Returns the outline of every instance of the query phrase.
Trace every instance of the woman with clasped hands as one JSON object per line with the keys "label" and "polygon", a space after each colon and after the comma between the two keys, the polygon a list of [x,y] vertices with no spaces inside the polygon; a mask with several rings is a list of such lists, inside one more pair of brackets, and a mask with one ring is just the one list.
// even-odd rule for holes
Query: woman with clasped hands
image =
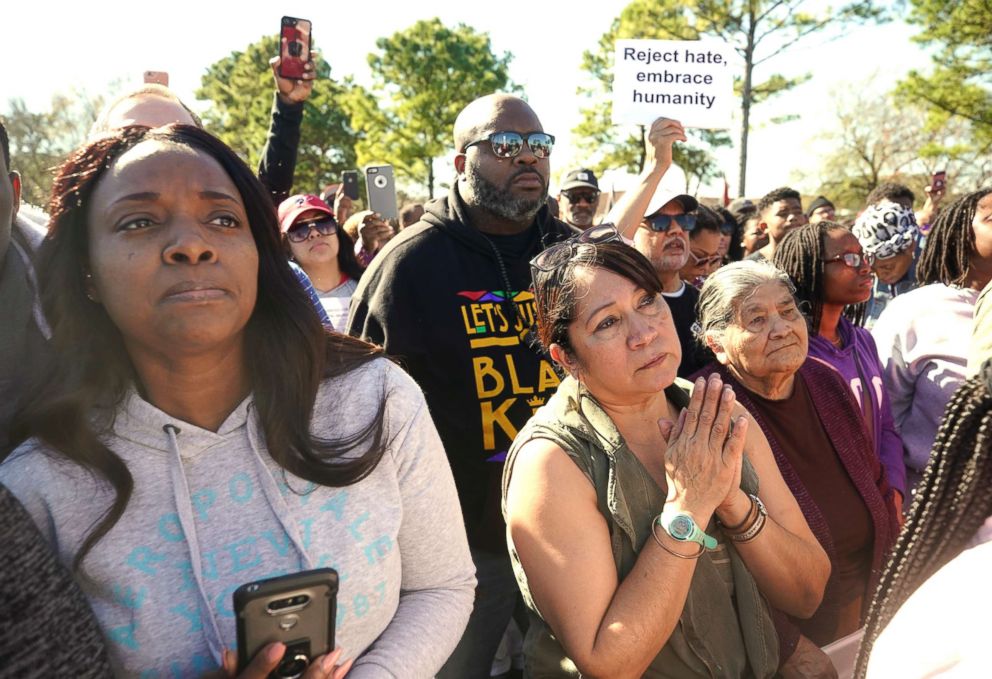
{"label": "woman with clasped hands", "polygon": [[504,509],[514,570],[532,615],[525,646],[527,677],[772,677],[778,665],[778,649],[767,603],[800,617],[817,608],[830,567],[782,479],[760,430],[736,403],[733,391],[716,378],[691,384],[674,382],[681,348],[655,272],[645,257],[620,242],[616,230],[606,224],[549,249],[532,262],[540,339],[558,365],[571,374],[519,434],[510,450],[504,473]]}

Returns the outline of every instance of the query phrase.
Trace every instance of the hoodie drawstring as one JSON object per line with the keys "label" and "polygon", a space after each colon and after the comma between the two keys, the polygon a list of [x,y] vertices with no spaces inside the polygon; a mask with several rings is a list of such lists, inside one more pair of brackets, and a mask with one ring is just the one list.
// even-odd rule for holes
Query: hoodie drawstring
{"label": "hoodie drawstring", "polygon": [[264,494],[269,504],[280,523],[296,549],[300,558],[300,566],[302,570],[312,570],[314,566],[307,551],[304,546],[298,525],[292,520],[293,512],[285,501],[271,472],[260,453],[259,435],[253,414],[254,404],[249,405],[247,428],[249,444],[258,473],[258,478]]}
{"label": "hoodie drawstring", "polygon": [[173,424],[163,425],[163,430],[167,435],[172,456],[170,473],[178,518],[189,550],[191,568],[201,602],[201,620],[207,623],[207,644],[217,665],[223,665],[223,647],[222,638],[209,600],[206,594],[203,579],[200,548],[193,515],[193,511],[187,479],[184,474],[177,436],[181,430]]}

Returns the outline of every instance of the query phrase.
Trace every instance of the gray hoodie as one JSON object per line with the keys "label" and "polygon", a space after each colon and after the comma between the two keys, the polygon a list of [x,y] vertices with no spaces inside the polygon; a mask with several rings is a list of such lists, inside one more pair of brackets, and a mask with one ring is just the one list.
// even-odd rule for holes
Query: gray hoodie
{"label": "gray hoodie", "polygon": [[[284,472],[268,455],[251,396],[240,405],[214,433],[173,418],[130,392],[104,441],[125,461],[134,477],[134,491],[123,517],[85,558],[84,569],[102,588],[83,587],[105,634],[117,675],[143,678],[194,677],[219,666],[221,649],[236,646],[232,593],[244,582],[329,565],[340,575],[336,639],[347,657],[360,656],[348,677],[432,677],[459,641],[473,604],[475,577],[451,472],[419,389],[404,372],[385,360],[377,360],[344,376],[323,383],[315,406],[311,429],[318,437],[341,438],[368,424],[386,393],[386,451],[376,469],[362,481],[344,488],[321,487]],[[112,501],[110,489],[78,466],[48,453],[37,441],[27,441],[0,468],[0,480],[20,499],[63,562],[69,565],[81,542]]]}

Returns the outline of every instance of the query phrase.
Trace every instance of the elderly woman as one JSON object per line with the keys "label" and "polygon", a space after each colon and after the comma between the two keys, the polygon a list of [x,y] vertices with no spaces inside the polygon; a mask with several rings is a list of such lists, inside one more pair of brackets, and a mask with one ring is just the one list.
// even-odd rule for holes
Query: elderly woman
{"label": "elderly woman", "polygon": [[803,618],[818,606],[829,563],[779,473],[765,439],[719,378],[675,385],[681,350],[656,274],[647,258],[621,242],[612,226],[600,226],[544,252],[532,262],[540,338],[558,365],[571,374],[514,440],[504,470],[504,509],[514,570],[533,618],[525,643],[527,677],[770,677],[778,667],[778,649],[767,603]]}
{"label": "elderly woman", "polygon": [[769,263],[744,261],[725,266],[709,277],[702,290],[699,305],[702,338],[718,359],[701,373],[718,375],[734,387],[741,404],[749,411],[765,435],[786,483],[794,494],[814,534],[831,559],[832,570],[821,605],[810,619],[780,624],[783,645],[809,649],[811,644],[822,646],[859,629],[865,617],[866,599],[874,589],[883,560],[893,544],[898,528],[890,489],[855,401],[836,370],[816,360],[807,360],[808,334],[806,318],[800,313],[789,277]]}
{"label": "elderly woman", "polygon": [[[57,357],[51,376],[21,414],[19,432],[29,437],[0,467],[0,480],[21,502],[64,565],[72,566],[107,641],[114,670],[120,676],[197,676],[229,665],[237,629],[230,596],[242,583],[332,565],[340,574],[336,639],[343,650],[314,659],[305,677],[373,676],[433,676],[462,634],[472,606],[474,576],[453,480],[419,388],[372,345],[323,330],[287,263],[269,196],[245,164],[225,145],[198,128],[179,126],[161,129],[127,128],[76,151],[60,169],[53,191],[51,229],[41,252],[41,287]],[[257,654],[251,676],[266,676],[279,665],[286,646],[273,643]]]}

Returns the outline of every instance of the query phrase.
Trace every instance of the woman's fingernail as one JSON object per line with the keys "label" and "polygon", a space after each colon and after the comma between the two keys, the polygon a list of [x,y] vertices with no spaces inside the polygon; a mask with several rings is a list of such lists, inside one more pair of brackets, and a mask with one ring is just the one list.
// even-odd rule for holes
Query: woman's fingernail
{"label": "woman's fingernail", "polygon": [[266,659],[269,661],[277,661],[284,655],[285,649],[283,644],[278,642],[271,645],[266,652]]}

